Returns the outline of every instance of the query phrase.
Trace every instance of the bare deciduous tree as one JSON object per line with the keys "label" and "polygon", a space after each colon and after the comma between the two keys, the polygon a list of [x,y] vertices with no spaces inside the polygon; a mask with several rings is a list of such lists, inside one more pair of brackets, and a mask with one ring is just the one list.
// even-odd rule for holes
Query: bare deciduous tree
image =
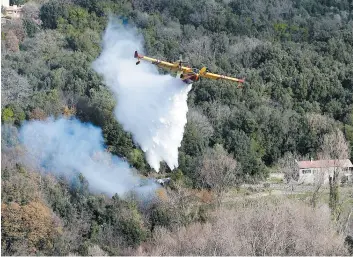
{"label": "bare deciduous tree", "polygon": [[314,113],[307,113],[306,116],[308,123],[313,132],[318,133],[320,133],[320,131],[324,131],[328,132],[333,130],[335,123],[336,122],[332,119],[326,116],[320,114]]}
{"label": "bare deciduous tree", "polygon": [[282,18],[284,14],[288,14],[287,15],[293,10],[293,2],[289,0],[279,0],[281,1],[276,1],[272,2],[272,6],[271,4],[269,8],[268,6],[268,10],[270,17],[277,20]]}
{"label": "bare deciduous tree", "polygon": [[98,245],[92,245],[94,246],[89,246],[88,249],[88,256],[107,256],[107,253],[101,249]]}
{"label": "bare deciduous tree", "polygon": [[16,36],[14,32],[11,30],[7,33],[6,37],[6,41],[5,42],[6,48],[10,51],[14,52],[18,52],[19,50],[19,40]]}
{"label": "bare deciduous tree", "polygon": [[331,169],[327,166],[329,177],[330,194],[329,203],[331,210],[332,215],[334,219],[338,220],[339,213],[338,209],[339,201],[339,181],[342,170],[344,166],[344,160],[348,159],[350,155],[349,149],[350,149],[341,130],[337,129],[332,133],[327,134],[323,137],[322,142],[321,151],[319,155],[323,160],[331,160],[331,162],[327,161],[328,165],[333,169],[332,173],[328,170]]}
{"label": "bare deciduous tree", "polygon": [[28,97],[31,93],[32,89],[28,82],[26,78],[21,76],[15,71],[13,69],[5,68],[4,68],[1,73],[1,83],[2,81],[1,90],[1,97],[2,99],[1,104],[2,108],[8,104],[18,102],[23,102],[24,98]]}
{"label": "bare deciduous tree", "polygon": [[164,228],[157,228],[154,233],[152,242],[142,250],[140,249],[140,254],[157,255],[346,255],[347,251],[344,246],[344,239],[342,235],[337,235],[334,225],[331,221],[329,211],[324,209],[312,209],[303,203],[277,199],[265,201],[257,199],[238,203],[233,209],[220,208],[215,211],[211,220],[205,224],[195,223],[188,226],[178,227],[171,231]]}
{"label": "bare deciduous tree", "polygon": [[350,154],[349,150],[349,146],[345,139],[344,135],[341,130],[337,129],[333,132],[333,133],[325,135],[322,140],[321,152],[320,154],[322,157],[331,159],[336,161],[338,166],[339,160],[341,160],[349,158]]}
{"label": "bare deciduous tree", "polygon": [[6,24],[6,25],[4,28],[5,31],[12,31],[16,36],[19,41],[19,42],[23,42],[24,38],[25,40],[26,33],[24,28],[22,19],[13,19],[15,20],[11,20],[11,22]]}
{"label": "bare deciduous tree", "polygon": [[41,109],[39,108],[35,108],[34,110],[29,113],[29,119],[32,120],[45,120],[47,117],[46,113]]}
{"label": "bare deciduous tree", "polygon": [[213,102],[209,104],[211,105],[208,108],[208,112],[207,114],[209,118],[212,125],[213,126],[214,126],[222,122],[226,122],[230,119],[232,112],[229,106],[221,104],[220,102],[216,101]]}
{"label": "bare deciduous tree", "polygon": [[207,57],[204,56],[210,56],[212,52],[211,47],[212,43],[211,39],[207,36],[201,36],[197,37],[193,36],[190,41],[186,43],[183,49],[188,49],[188,54],[189,55],[185,56],[187,60],[192,60],[195,66],[196,65],[202,65],[203,62],[210,63],[211,63],[210,60],[206,60]]}
{"label": "bare deciduous tree", "polygon": [[312,195],[310,199],[310,202],[313,208],[316,208],[317,206],[318,201],[320,197],[323,192],[323,188],[325,177],[325,170],[328,168],[322,168],[324,169],[314,175],[316,176],[315,177],[313,185],[313,190]]}
{"label": "bare deciduous tree", "polygon": [[299,169],[297,161],[298,160],[301,158],[296,154],[291,152],[288,152],[284,154],[284,156],[280,159],[279,159],[278,163],[280,171],[280,172],[284,173],[284,178],[287,183],[288,183],[292,180],[298,181],[299,175]]}
{"label": "bare deciduous tree", "polygon": [[195,124],[203,138],[208,138],[212,136],[214,131],[213,127],[212,126],[205,115],[202,114],[202,112],[196,109],[190,109],[187,114],[188,122],[191,122]]}
{"label": "bare deciduous tree", "polygon": [[31,2],[27,2],[22,8],[23,14],[23,18],[28,19],[38,19],[39,17],[39,13],[40,7],[37,3]]}
{"label": "bare deciduous tree", "polygon": [[198,172],[199,176],[199,180],[203,186],[210,188],[215,192],[218,197],[219,201],[225,190],[229,187],[233,186],[238,183],[241,183],[238,177],[239,169],[239,164],[232,157],[222,146],[217,144],[213,149],[208,149],[205,153],[202,159]]}

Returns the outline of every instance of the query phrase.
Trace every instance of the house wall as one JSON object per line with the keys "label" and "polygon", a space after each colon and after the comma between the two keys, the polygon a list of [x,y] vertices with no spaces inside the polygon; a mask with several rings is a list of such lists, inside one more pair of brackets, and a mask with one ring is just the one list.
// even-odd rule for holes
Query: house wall
{"label": "house wall", "polygon": [[16,19],[20,18],[22,14],[22,8],[21,6],[13,5],[14,6],[7,7],[6,10],[6,16],[10,16],[11,18]]}
{"label": "house wall", "polygon": [[[340,169],[341,168],[330,167],[328,168],[322,168],[300,169],[299,172],[299,178],[298,182],[301,183],[312,184],[320,181],[324,184],[328,184],[329,182],[329,176],[333,176],[335,169]],[[339,177],[343,176],[345,174],[339,170]]]}
{"label": "house wall", "polygon": [[1,6],[8,7],[10,6],[10,0],[1,0]]}
{"label": "house wall", "polygon": [[[314,183],[314,175],[312,170],[310,169],[300,169],[299,172],[299,177],[298,182],[301,183],[311,184]],[[309,172],[311,173],[308,173]]]}

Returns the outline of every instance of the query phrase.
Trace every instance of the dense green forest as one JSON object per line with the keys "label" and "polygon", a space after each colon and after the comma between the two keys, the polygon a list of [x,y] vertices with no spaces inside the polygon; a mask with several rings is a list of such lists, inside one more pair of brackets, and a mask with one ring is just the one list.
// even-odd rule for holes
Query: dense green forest
{"label": "dense green forest", "polygon": [[[213,238],[210,229],[221,230],[226,220],[237,215],[231,211],[221,215],[207,205],[191,204],[185,190],[208,188],[218,191],[217,183],[204,183],[200,179],[200,168],[204,159],[219,155],[231,164],[233,160],[239,164],[234,177],[235,184],[252,183],[265,178],[283,156],[291,152],[309,158],[317,158],[324,137],[339,128],[353,150],[353,0],[317,0],[252,1],[236,0],[103,0],[14,1],[13,4],[24,4],[22,18],[2,24],[1,43],[2,179],[2,249],[5,254],[19,255],[34,254],[59,255],[73,253],[86,254],[144,254],[135,249],[146,243],[149,254],[215,254],[267,255],[346,254],[341,243],[331,228],[322,224],[310,235],[317,238],[324,233],[331,246],[309,242],[306,249],[293,245],[263,249],[260,240],[255,248],[225,245]],[[146,176],[153,172],[144,158],[143,152],[133,143],[131,134],[125,132],[114,116],[115,99],[91,65],[101,52],[101,37],[111,15],[116,15],[125,23],[137,27],[144,36],[146,54],[160,59],[177,60],[181,53],[185,60],[198,67],[206,66],[213,72],[247,78],[242,90],[229,82],[202,80],[194,84],[188,99],[188,120],[179,154],[179,169],[172,173],[164,164],[160,173],[172,175],[173,182],[168,190],[170,200],[152,202],[142,206],[131,197],[126,199],[90,194],[85,177],[79,176],[75,188],[65,179],[32,171],[17,163],[17,156],[22,153],[13,137],[24,120],[43,119],[50,116],[74,115],[81,120],[102,127],[105,142],[110,152],[124,158],[142,174]],[[203,240],[214,246],[213,251],[204,245],[193,251],[190,245],[182,249],[166,241],[174,237],[189,238],[192,227],[178,228],[191,225],[196,231],[210,235]],[[280,203],[276,202],[264,207],[259,203],[242,203],[239,207],[242,213],[255,213],[250,206],[259,212],[267,208],[268,212],[257,218],[255,224],[268,221]],[[290,203],[283,206],[290,217],[280,216],[278,220],[287,218],[299,224],[302,215],[316,215],[317,211]],[[288,240],[300,240],[299,227],[297,232],[286,231]],[[294,218],[290,215],[298,208],[305,210]],[[304,224],[303,231],[310,231],[311,224]],[[243,217],[237,226],[248,224]]]}

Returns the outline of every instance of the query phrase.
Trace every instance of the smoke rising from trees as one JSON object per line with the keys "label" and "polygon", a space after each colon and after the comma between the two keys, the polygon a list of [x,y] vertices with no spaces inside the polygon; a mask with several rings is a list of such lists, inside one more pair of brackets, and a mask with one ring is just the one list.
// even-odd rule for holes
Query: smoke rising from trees
{"label": "smoke rising from trees", "polygon": [[32,165],[36,168],[59,175],[63,175],[68,178],[72,178],[78,172],[82,174],[89,183],[89,185],[93,191],[105,193],[111,196],[117,193],[122,196],[132,190],[145,194],[149,192],[151,193],[159,186],[155,183],[147,181],[146,185],[141,186],[141,179],[133,172],[128,163],[123,161],[119,158],[105,151],[103,138],[101,129],[89,124],[85,124],[75,119],[70,120],[62,118],[57,120],[50,119],[43,121],[31,121],[26,123],[21,127],[20,134],[21,143],[26,147],[26,163]]}

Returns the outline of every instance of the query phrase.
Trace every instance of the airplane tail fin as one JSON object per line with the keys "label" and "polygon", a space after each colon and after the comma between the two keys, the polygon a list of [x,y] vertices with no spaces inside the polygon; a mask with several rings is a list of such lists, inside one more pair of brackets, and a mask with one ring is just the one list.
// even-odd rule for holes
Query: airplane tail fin
{"label": "airplane tail fin", "polygon": [[245,76],[244,78],[238,81],[238,85],[237,88],[243,88],[243,84],[241,84],[245,82]]}
{"label": "airplane tail fin", "polygon": [[141,56],[139,55],[137,51],[135,51],[134,56],[134,58],[137,58],[138,60],[136,63],[136,65],[140,64],[140,60]]}
{"label": "airplane tail fin", "polygon": [[201,74],[205,74],[207,70],[207,69],[208,68],[204,67],[200,69],[199,73]]}

